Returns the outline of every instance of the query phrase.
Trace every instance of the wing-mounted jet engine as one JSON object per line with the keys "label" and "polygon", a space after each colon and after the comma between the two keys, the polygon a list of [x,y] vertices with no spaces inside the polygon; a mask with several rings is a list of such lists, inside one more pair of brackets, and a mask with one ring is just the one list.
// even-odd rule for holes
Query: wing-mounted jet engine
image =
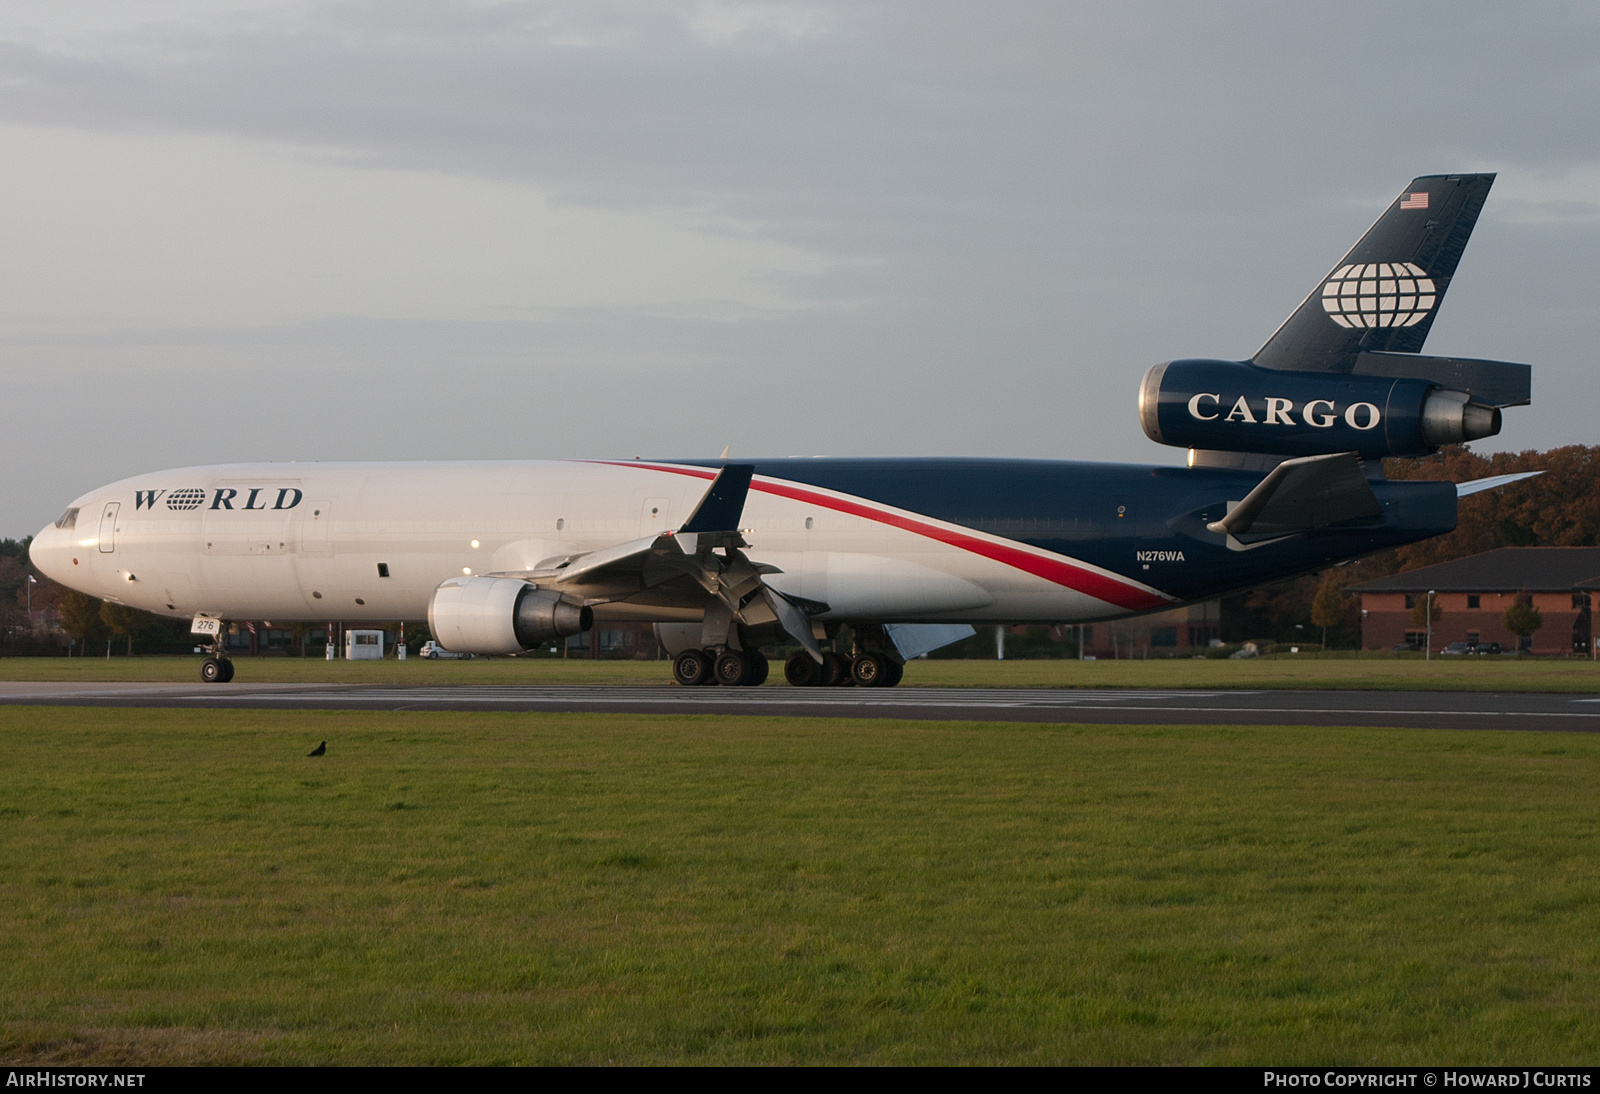
{"label": "wing-mounted jet engine", "polygon": [[564,598],[560,593],[519,578],[487,576],[467,576],[446,580],[436,589],[427,609],[430,632],[442,647],[452,652],[491,655],[523,652],[554,640],[585,632],[593,626],[593,608]]}

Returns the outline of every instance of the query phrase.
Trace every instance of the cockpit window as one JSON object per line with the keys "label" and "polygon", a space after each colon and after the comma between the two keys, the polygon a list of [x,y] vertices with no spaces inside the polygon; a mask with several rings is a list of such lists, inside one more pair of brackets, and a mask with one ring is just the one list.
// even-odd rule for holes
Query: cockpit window
{"label": "cockpit window", "polygon": [[66,530],[74,529],[79,510],[75,506],[67,509],[55,523],[55,528]]}

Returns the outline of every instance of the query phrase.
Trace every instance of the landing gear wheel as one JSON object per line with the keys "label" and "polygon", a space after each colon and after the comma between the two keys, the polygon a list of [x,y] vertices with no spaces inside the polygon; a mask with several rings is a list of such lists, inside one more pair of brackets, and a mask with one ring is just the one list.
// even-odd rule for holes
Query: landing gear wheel
{"label": "landing gear wheel", "polygon": [[747,654],[750,664],[751,672],[747,682],[747,686],[758,687],[765,683],[769,675],[770,665],[767,659],[757,651]]}
{"label": "landing gear wheel", "polygon": [[885,665],[886,659],[876,654],[867,653],[856,657],[851,663],[851,675],[855,685],[863,687],[883,687],[888,674]]}
{"label": "landing gear wheel", "polygon": [[673,675],[675,682],[682,686],[699,686],[709,683],[712,678],[712,660],[702,651],[695,649],[689,649],[679,654],[673,661]]}
{"label": "landing gear wheel", "polygon": [[904,664],[891,658],[885,658],[885,678],[880,687],[895,687],[902,681],[904,673]]}
{"label": "landing gear wheel", "polygon": [[849,680],[849,674],[848,663],[838,653],[828,652],[823,655],[823,661],[819,668],[818,686],[829,687],[846,685]]}
{"label": "landing gear wheel", "polygon": [[202,681],[208,683],[226,683],[227,676],[223,660],[209,655],[201,662],[200,673]]}
{"label": "landing gear wheel", "polygon": [[714,663],[714,674],[717,685],[728,687],[741,686],[746,684],[752,674],[750,660],[741,651],[727,650],[718,655]]}
{"label": "landing gear wheel", "polygon": [[223,672],[223,676],[220,683],[230,683],[234,677],[235,667],[231,659],[225,658],[221,658],[221,664]]}
{"label": "landing gear wheel", "polygon": [[811,687],[821,685],[822,667],[806,651],[798,651],[787,658],[784,665],[784,675],[787,682],[793,687]]}

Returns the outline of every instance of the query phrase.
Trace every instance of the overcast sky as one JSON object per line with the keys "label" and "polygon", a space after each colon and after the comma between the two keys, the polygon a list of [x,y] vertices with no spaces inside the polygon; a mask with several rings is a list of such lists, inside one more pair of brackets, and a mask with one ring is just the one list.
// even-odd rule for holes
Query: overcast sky
{"label": "overcast sky", "polygon": [[1532,362],[1535,404],[1508,412],[1500,449],[1596,442],[1600,394],[1600,9],[1592,3],[1236,4],[565,2],[7,0],[0,8],[0,536],[32,534],[81,491],[138,472],[213,461],[685,455],[970,454],[1181,462],[1183,453],[1145,440],[1134,415],[1136,385],[1149,364],[1179,356],[1248,357],[1415,174],[1490,169],[1501,174],[1428,343],[1428,351]]}

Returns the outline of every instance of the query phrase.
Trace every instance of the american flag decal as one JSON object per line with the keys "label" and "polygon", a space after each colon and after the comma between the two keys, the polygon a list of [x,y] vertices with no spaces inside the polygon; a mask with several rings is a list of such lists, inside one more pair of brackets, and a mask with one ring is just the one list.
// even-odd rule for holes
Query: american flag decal
{"label": "american flag decal", "polygon": [[1421,209],[1426,210],[1429,206],[1429,195],[1426,191],[1403,194],[1398,208],[1404,210]]}

